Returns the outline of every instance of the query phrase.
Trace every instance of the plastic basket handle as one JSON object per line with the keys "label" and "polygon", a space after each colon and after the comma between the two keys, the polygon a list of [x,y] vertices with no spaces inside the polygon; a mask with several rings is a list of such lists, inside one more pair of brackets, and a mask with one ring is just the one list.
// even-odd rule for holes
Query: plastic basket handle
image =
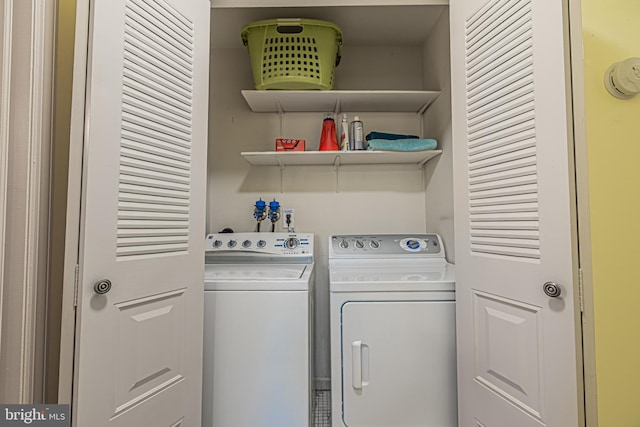
{"label": "plastic basket handle", "polygon": [[277,32],[281,34],[299,34],[303,32],[303,26],[294,22],[288,23],[281,23],[279,22],[277,27],[276,28]]}

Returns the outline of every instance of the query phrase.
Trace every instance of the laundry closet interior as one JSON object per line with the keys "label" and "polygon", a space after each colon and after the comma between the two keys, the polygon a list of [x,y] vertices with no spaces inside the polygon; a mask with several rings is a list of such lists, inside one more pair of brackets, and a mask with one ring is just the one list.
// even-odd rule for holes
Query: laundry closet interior
{"label": "laundry closet interior", "polygon": [[[254,231],[253,207],[256,200],[278,200],[284,209],[295,209],[295,231],[315,234],[316,285],[315,290],[315,375],[317,387],[328,389],[330,374],[329,329],[328,236],[341,233],[437,233],[442,237],[448,261],[453,262],[453,193],[448,8],[442,1],[416,5],[372,5],[307,7],[300,1],[300,7],[240,7],[243,2],[212,1],[211,17],[207,232],[214,233],[228,227],[237,232]],[[337,99],[326,103],[317,91],[298,92],[283,102],[276,91],[270,91],[266,98],[255,93],[249,54],[240,37],[241,27],[254,21],[273,18],[310,18],[333,22],[341,28],[343,36],[342,60],[335,70],[334,91]],[[297,164],[285,164],[274,154],[276,137],[305,139],[308,151],[318,149],[323,119],[332,112],[338,125],[343,112],[351,120],[357,114],[364,123],[364,132],[378,131],[417,135],[437,140],[440,153],[429,159],[427,154],[376,157],[374,161],[364,156],[351,160],[337,152],[322,159],[305,158]],[[281,219],[276,225],[276,231],[283,231]],[[271,228],[265,222],[263,232]]]}

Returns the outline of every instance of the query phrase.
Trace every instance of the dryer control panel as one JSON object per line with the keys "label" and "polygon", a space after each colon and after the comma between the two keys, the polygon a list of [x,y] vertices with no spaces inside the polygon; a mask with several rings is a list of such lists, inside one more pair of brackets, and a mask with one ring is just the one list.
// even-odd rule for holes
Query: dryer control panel
{"label": "dryer control panel", "polygon": [[378,234],[374,235],[332,235],[329,242],[330,252],[330,258],[374,258],[413,257],[431,257],[444,258],[445,254],[441,239],[437,234]]}

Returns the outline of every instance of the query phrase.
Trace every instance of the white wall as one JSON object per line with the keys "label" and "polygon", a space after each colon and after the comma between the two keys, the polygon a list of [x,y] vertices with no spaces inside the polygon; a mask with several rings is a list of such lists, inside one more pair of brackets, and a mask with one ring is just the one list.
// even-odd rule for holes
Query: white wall
{"label": "white wall", "polygon": [[3,31],[0,40],[2,47],[2,61],[0,65],[0,188],[0,301],[0,403],[39,403],[43,401],[44,372],[45,304],[47,296],[49,183],[51,140],[51,100],[55,6],[53,2],[3,0],[0,4]]}
{"label": "white wall", "polygon": [[[281,173],[277,167],[251,167],[239,154],[243,151],[273,151],[276,137],[305,138],[308,151],[318,147],[323,117],[322,113],[298,113],[286,115],[281,122],[277,114],[251,112],[242,97],[240,90],[253,88],[248,54],[245,49],[217,49],[212,52],[210,96],[208,232],[214,232],[228,226],[237,231],[253,231],[255,223],[252,216],[254,202],[260,197],[268,201],[275,197],[283,207],[296,209],[296,231],[314,233],[316,237],[316,377],[328,378],[330,373],[329,354],[329,317],[327,265],[327,242],[329,234],[344,233],[426,232],[424,172],[414,165],[391,166],[385,165],[343,166],[336,172],[332,166],[288,167]],[[375,49],[364,47],[344,47],[343,61],[336,71],[335,89],[423,89],[422,48],[416,47],[380,47]],[[398,114],[360,113],[366,132],[373,130],[395,132],[420,133],[422,119],[415,114]],[[351,120],[357,112],[348,114]]]}
{"label": "white wall", "polygon": [[449,14],[447,9],[441,15],[424,45],[423,54],[424,85],[425,89],[441,90],[441,94],[425,115],[425,137],[432,137],[438,141],[439,149],[443,150],[442,155],[427,164],[425,169],[426,173],[426,221],[428,231],[440,234],[444,242],[447,258],[451,262],[455,262],[454,251],[453,194],[452,147],[451,122],[451,91],[449,37]]}

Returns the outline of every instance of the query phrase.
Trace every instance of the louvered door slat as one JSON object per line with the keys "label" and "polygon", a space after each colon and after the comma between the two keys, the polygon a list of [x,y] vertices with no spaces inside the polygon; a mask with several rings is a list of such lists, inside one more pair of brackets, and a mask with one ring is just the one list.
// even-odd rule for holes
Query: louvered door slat
{"label": "louvered door slat", "polygon": [[497,108],[487,112],[481,116],[472,121],[469,121],[468,125],[469,133],[470,135],[485,129],[491,129],[497,126],[504,124],[506,120],[517,117],[521,117],[525,120],[528,120],[533,109],[533,104],[531,100],[527,101],[525,100],[520,106],[517,99],[516,101],[507,101],[502,104],[501,108]]}
{"label": "louvered door slat", "polygon": [[513,50],[508,52],[508,56],[498,61],[488,64],[488,68],[478,73],[468,80],[468,89],[471,96],[477,95],[477,92],[485,89],[487,85],[491,86],[500,82],[507,78],[516,76],[524,70],[531,69],[532,64],[530,55],[526,48],[522,46],[514,46]]}
{"label": "louvered door slat", "polygon": [[[168,89],[177,93],[185,99],[190,98],[190,88],[189,83],[184,81],[181,77],[180,73],[167,71],[171,68],[161,63],[154,63],[152,60],[145,58],[142,52],[137,55],[125,52],[125,60],[130,71],[134,71],[139,75],[144,75],[152,81]],[[166,68],[160,68],[164,66]]]}
{"label": "louvered door slat", "polygon": [[151,150],[133,150],[123,145],[121,152],[123,157],[133,158],[156,164],[170,167],[187,171],[189,170],[188,164],[181,160],[178,160],[174,157],[170,157],[152,152]]}
{"label": "louvered door slat", "polygon": [[189,155],[189,147],[183,147],[163,141],[155,139],[136,133],[133,130],[130,132],[123,128],[122,131],[122,146],[125,146],[133,150],[139,150],[142,152],[147,152],[152,153],[172,159],[188,163]]}
{"label": "louvered door slat", "polygon": [[120,219],[118,222],[118,230],[119,234],[122,230],[135,229],[142,229],[156,231],[161,234],[164,230],[179,229],[184,233],[184,230],[188,230],[188,221],[169,220],[169,221],[153,219]]}
{"label": "louvered door slat", "polygon": [[128,153],[123,153],[121,161],[121,165],[131,168],[137,168],[150,171],[154,171],[160,174],[167,174],[187,178],[189,177],[189,170],[181,167],[174,167],[163,162],[164,163],[157,163],[146,159],[142,159],[135,153],[130,154]]}
{"label": "louvered door slat", "polygon": [[516,205],[520,204],[537,203],[537,195],[534,193],[523,193],[513,195],[505,196],[489,197],[476,199],[472,199],[470,203],[470,209],[481,206],[495,206],[499,207],[505,205],[515,204]]}
{"label": "louvered door slat", "polygon": [[[492,158],[487,160],[483,165],[479,165],[470,171],[469,176],[472,180],[473,179],[497,172],[508,170],[523,168],[536,165],[536,157],[526,153],[531,150],[521,150],[514,153],[508,153],[501,158],[500,161],[495,161],[496,159]],[[524,155],[520,154],[524,151]]]}
{"label": "louvered door slat", "polygon": [[476,120],[480,118],[484,115],[493,111],[501,105],[508,104],[517,107],[533,100],[531,94],[533,86],[531,82],[520,85],[515,85],[499,88],[491,93],[487,93],[485,97],[470,107],[468,119],[471,124],[474,124]]}
{"label": "louvered door slat", "polygon": [[160,36],[161,33],[155,28],[148,28],[145,26],[146,22],[142,19],[129,7],[127,10],[127,16],[125,20],[125,35],[129,39],[126,41],[134,44],[145,45],[163,55],[167,60],[179,66],[188,73],[192,68],[192,62],[189,58],[188,54],[180,49],[175,47],[166,41],[166,37]]}
{"label": "louvered door slat", "polygon": [[193,79],[193,26],[169,5],[162,1],[128,0],[125,8],[124,79],[122,109],[117,242],[116,257],[120,260],[184,253],[188,250],[190,197]]}
{"label": "louvered door slat", "polygon": [[190,104],[182,102],[164,92],[156,85],[151,85],[145,82],[139,82],[127,75],[126,70],[123,81],[124,94],[142,100],[156,107],[161,108],[187,119],[190,117]]}
{"label": "louvered door slat", "polygon": [[467,74],[470,77],[485,68],[490,63],[494,61],[504,61],[507,57],[506,52],[513,49],[516,46],[523,47],[527,40],[531,38],[531,31],[527,24],[526,12],[524,10],[520,15],[513,17],[513,21],[505,21],[503,26],[496,28],[492,34],[487,34],[480,44],[472,49],[476,49],[469,59]]}
{"label": "louvered door slat", "polygon": [[148,4],[143,4],[147,2],[142,2],[144,7],[141,7],[134,3],[130,4],[131,10],[135,12],[135,14],[143,19],[148,24],[155,25],[158,31],[162,35],[162,39],[175,46],[180,46],[181,49],[188,52],[190,48],[190,43],[189,36],[181,31],[177,30],[176,25],[162,13],[160,8],[153,8],[153,1]]}
{"label": "louvered door slat", "polygon": [[119,195],[121,196],[125,194],[138,194],[163,197],[171,197],[174,201],[189,200],[189,195],[182,191],[163,188],[156,188],[151,186],[132,183],[126,183],[120,182],[119,187]]}
{"label": "louvered door slat", "polygon": [[135,117],[123,111],[122,118],[122,124],[123,136],[128,137],[130,135],[134,136],[147,137],[149,140],[167,143],[167,146],[176,149],[179,147],[185,148],[182,152],[189,152],[189,144],[190,140],[182,135],[177,135],[174,133],[166,133],[160,128],[152,128],[148,127],[143,118]]}
{"label": "louvered door slat", "polygon": [[466,28],[466,69],[468,164],[471,248],[472,253],[512,258],[516,260],[538,260],[540,256],[540,244],[538,231],[539,207],[537,197],[538,185],[535,130],[535,109],[532,50],[531,0],[503,0],[489,3],[468,21]]}
{"label": "louvered door slat", "polygon": [[529,212],[537,211],[539,207],[537,202],[528,202],[530,203],[507,204],[493,205],[477,206],[470,209],[471,214],[499,213]]}

